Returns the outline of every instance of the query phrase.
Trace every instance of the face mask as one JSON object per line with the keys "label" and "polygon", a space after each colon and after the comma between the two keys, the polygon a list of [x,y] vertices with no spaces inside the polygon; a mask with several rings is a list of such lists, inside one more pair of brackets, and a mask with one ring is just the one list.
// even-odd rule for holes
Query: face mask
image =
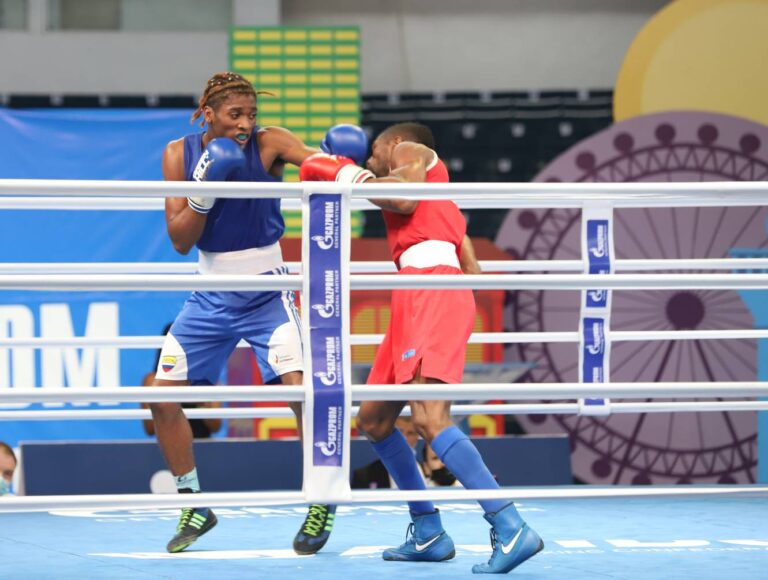
{"label": "face mask", "polygon": [[1,477],[0,478],[0,496],[10,493],[11,485],[8,481]]}
{"label": "face mask", "polygon": [[456,481],[456,477],[445,467],[433,470],[430,478],[436,485],[441,486],[451,486]]}

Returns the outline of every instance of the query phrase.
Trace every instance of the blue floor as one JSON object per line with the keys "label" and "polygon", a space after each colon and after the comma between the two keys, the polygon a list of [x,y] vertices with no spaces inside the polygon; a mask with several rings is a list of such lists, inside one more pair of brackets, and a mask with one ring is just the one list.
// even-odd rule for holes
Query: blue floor
{"label": "blue floor", "polygon": [[[305,517],[302,507],[216,509],[220,524],[187,552],[171,556],[163,550],[177,523],[177,510],[157,510],[0,514],[0,578],[175,578],[189,580],[199,578],[353,578],[365,580],[385,574],[401,574],[405,578],[471,578],[471,564],[487,560],[490,553],[488,527],[475,503],[449,503],[440,505],[445,526],[457,545],[457,557],[448,563],[418,564],[381,561],[380,549],[403,541],[408,520],[405,507],[384,505],[340,506],[331,540],[317,556],[298,557],[291,550],[292,537]],[[547,543],[544,551],[512,573],[515,578],[542,579],[764,579],[768,578],[768,494],[718,496],[532,500],[520,503],[520,511]]]}

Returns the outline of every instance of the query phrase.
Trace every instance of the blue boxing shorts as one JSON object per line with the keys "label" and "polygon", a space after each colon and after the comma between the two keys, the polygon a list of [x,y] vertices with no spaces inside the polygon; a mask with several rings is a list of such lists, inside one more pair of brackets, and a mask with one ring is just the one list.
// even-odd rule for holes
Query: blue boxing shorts
{"label": "blue boxing shorts", "polygon": [[[216,383],[229,357],[241,339],[247,341],[252,347],[265,385],[278,382],[280,375],[293,371],[303,371],[300,317],[295,304],[295,294],[291,291],[265,291],[261,292],[194,292],[186,302],[170,329],[163,346],[156,375],[157,380],[188,381],[194,385],[212,385]],[[280,269],[274,274],[283,274],[286,270]]]}

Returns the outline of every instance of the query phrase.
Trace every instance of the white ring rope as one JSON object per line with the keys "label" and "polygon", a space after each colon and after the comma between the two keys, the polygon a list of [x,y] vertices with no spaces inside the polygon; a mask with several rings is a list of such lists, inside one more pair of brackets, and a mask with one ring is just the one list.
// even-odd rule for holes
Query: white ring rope
{"label": "white ring rope", "polygon": [[[0,264],[0,275],[9,274],[194,274],[198,273],[198,262],[91,263],[65,263],[48,262],[44,263],[8,263]],[[719,259],[615,260],[615,270],[623,272],[642,271],[659,271],[736,270],[768,270],[768,258],[733,258],[729,259]],[[583,272],[584,262],[580,260],[479,260],[482,272],[501,273],[530,272]],[[368,273],[393,273],[397,271],[392,261],[360,261],[349,264],[351,274]],[[297,274],[301,272],[301,262],[285,262],[289,274]]]}
{"label": "white ring rope", "polygon": [[[408,501],[426,501],[447,502],[483,499],[513,499],[517,501],[536,499],[630,497],[699,496],[733,494],[757,494],[761,497],[768,492],[768,486],[758,485],[745,486],[724,485],[702,487],[680,486],[614,486],[607,488],[596,486],[560,486],[549,488],[510,488],[475,490],[448,488],[420,490],[353,490],[348,497],[333,498],[333,502],[338,504],[361,503],[402,503]],[[81,509],[96,510],[169,509],[189,507],[237,507],[306,504],[303,492],[278,491],[274,492],[207,492],[183,495],[177,494],[134,494],[63,496],[28,496],[4,497],[0,505],[0,513],[52,511]]]}
{"label": "white ring rope", "polygon": [[[668,402],[620,403],[614,402],[610,403],[610,414],[644,413],[723,412],[758,411],[768,410],[768,401],[674,401]],[[46,420],[148,420],[152,418],[151,411],[144,409],[100,409],[88,410],[67,409],[63,410],[0,411],[0,421],[13,420],[41,421]],[[578,414],[581,410],[579,403],[550,403],[546,404],[492,404],[452,405],[451,416],[461,417],[478,414],[497,415],[570,414]],[[196,408],[184,409],[185,415],[190,419],[294,418],[293,412],[287,407],[218,407],[216,408]],[[411,416],[411,409],[407,407],[402,410],[401,416]],[[356,417],[359,407],[352,407],[352,416]]]}
{"label": "white ring rope", "polygon": [[502,207],[558,207],[577,208],[597,202],[611,204],[615,207],[696,207],[713,206],[768,205],[768,186],[762,182],[694,182],[658,183],[648,182],[626,183],[449,183],[383,184],[373,183],[350,185],[322,182],[286,183],[198,182],[135,181],[33,180],[0,180],[0,196],[72,197],[76,196],[125,197],[139,198],[176,196],[185,198],[194,188],[194,195],[201,197],[263,198],[286,198],[299,199],[305,191],[319,192],[350,191],[353,199],[389,198],[470,200],[495,209]]}
{"label": "white ring rope", "polygon": [[[615,383],[549,383],[545,384],[479,383],[418,385],[371,385],[351,384],[351,396],[354,401],[475,400],[481,394],[485,400],[555,400],[585,398],[670,398],[755,397],[768,396],[768,382],[752,381],[721,381],[717,382],[659,382]],[[212,387],[198,386],[194,387],[106,387],[92,388],[74,387],[55,389],[17,388],[0,390],[0,406],[21,403],[90,403],[211,402],[215,401],[254,402],[272,401],[281,402],[304,402],[305,392],[303,386],[218,386]]]}
{"label": "white ring rope", "polygon": [[[511,276],[502,274],[470,275],[416,275],[358,274],[350,277],[350,289],[355,290],[420,289],[426,288],[500,290],[589,290],[598,285],[601,289],[630,290],[717,289],[768,289],[768,274],[608,274],[596,276],[589,274],[526,274]],[[159,274],[140,276],[125,274],[56,274],[52,275],[8,274],[0,276],[0,290],[96,291],[230,291],[301,290],[302,275],[185,275]]]}
{"label": "white ring rope", "polygon": [[[132,336],[98,337],[83,336],[85,337],[62,337],[0,338],[0,348],[31,348],[35,349],[56,348],[109,348],[132,349],[154,349],[161,348],[165,339],[163,336]],[[739,340],[768,338],[768,329],[744,329],[722,330],[711,330],[634,331],[609,331],[611,342],[646,341],[707,340]],[[517,344],[540,343],[574,343],[579,341],[578,331],[563,331],[561,332],[503,332],[473,333],[468,340],[468,344]],[[350,334],[350,345],[379,345],[383,339],[384,334]],[[251,348],[248,343],[243,340],[237,344],[237,348]]]}

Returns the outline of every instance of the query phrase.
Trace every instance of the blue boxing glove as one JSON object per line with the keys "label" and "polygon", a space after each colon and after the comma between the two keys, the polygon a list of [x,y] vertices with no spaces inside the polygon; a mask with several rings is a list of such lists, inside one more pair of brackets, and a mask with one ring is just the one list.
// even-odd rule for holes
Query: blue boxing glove
{"label": "blue boxing glove", "polygon": [[[218,138],[210,141],[201,156],[193,172],[193,179],[198,182],[209,181],[224,181],[238,170],[245,167],[246,163],[245,155],[239,145],[233,140],[229,138]],[[216,202],[216,198],[188,197],[188,204],[195,211],[202,214],[207,214]]]}
{"label": "blue boxing glove", "polygon": [[368,145],[368,139],[364,131],[359,127],[349,124],[339,124],[329,129],[320,145],[321,150],[328,154],[346,157],[352,159],[359,165],[363,165],[367,157]]}

